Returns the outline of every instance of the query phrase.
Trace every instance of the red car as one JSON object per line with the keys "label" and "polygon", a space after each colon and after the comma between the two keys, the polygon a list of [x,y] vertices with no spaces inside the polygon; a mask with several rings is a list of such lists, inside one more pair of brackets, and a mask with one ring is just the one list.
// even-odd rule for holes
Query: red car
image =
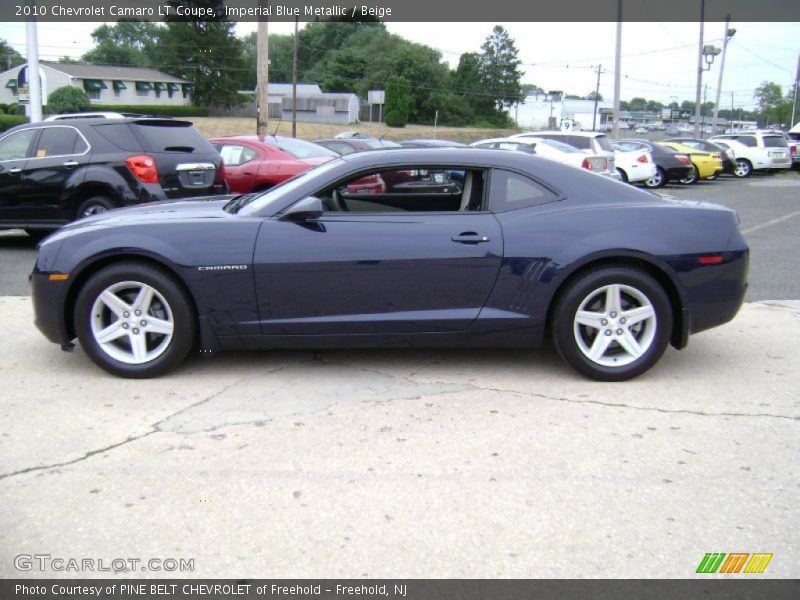
{"label": "red car", "polygon": [[211,143],[221,155],[225,166],[225,178],[231,194],[240,194],[266,190],[296,175],[339,156],[334,152],[311,142],[283,136],[268,136],[261,138],[254,136],[227,136],[210,139]]}

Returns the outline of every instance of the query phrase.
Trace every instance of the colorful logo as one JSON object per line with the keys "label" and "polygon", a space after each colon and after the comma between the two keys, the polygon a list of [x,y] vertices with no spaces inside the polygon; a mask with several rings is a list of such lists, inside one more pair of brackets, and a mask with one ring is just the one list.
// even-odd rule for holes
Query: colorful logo
{"label": "colorful logo", "polygon": [[710,574],[718,573],[723,574],[737,574],[741,572],[748,574],[759,574],[765,571],[773,556],[773,553],[706,553],[696,571],[697,573]]}

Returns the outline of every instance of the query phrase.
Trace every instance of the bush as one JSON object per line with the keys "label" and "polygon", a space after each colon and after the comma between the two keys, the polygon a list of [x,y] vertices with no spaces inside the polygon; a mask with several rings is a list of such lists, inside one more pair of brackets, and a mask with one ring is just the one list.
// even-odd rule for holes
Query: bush
{"label": "bush", "polygon": [[0,103],[0,114],[7,114],[8,105],[4,103]]}
{"label": "bush", "polygon": [[161,105],[157,104],[149,105],[127,105],[105,104],[92,104],[91,111],[127,112],[130,113],[154,114],[177,117],[205,117],[209,115],[209,109],[197,106],[171,105]]}
{"label": "bush", "polygon": [[89,110],[91,106],[90,100],[87,94],[81,89],[69,85],[60,87],[53,91],[48,97],[47,108],[47,112],[57,114],[79,112]]}
{"label": "bush", "polygon": [[467,125],[474,120],[474,115],[468,100],[451,92],[445,92],[437,91],[432,93],[428,99],[423,103],[423,109],[427,112],[434,116],[438,109],[439,115],[438,124],[458,127]]}
{"label": "bush", "polygon": [[0,114],[0,132],[6,131],[12,127],[28,122],[28,118],[23,115],[12,115]]}
{"label": "bush", "polygon": [[411,96],[409,83],[404,77],[398,76],[392,76],[387,79],[386,85],[385,102],[385,110],[384,115],[386,125],[390,127],[404,127],[408,121],[409,111]]}
{"label": "bush", "polygon": [[9,115],[16,115],[20,113],[19,106],[17,103],[10,103],[12,104],[8,104],[5,110],[5,113]]}

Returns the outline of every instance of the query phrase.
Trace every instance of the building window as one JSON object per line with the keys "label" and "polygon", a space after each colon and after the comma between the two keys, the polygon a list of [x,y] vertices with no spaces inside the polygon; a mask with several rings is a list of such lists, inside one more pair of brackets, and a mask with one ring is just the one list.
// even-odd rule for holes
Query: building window
{"label": "building window", "polygon": [[86,90],[86,92],[90,100],[99,100],[100,98],[100,94],[101,90],[97,89],[88,89],[90,90]]}
{"label": "building window", "polygon": [[149,91],[153,89],[153,85],[149,82],[136,81],[135,85],[136,91],[136,95],[141,97],[145,97],[149,95]]}

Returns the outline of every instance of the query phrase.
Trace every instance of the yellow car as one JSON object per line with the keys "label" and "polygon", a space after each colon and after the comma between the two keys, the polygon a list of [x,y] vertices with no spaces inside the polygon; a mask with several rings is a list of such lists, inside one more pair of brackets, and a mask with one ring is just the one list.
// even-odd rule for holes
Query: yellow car
{"label": "yellow car", "polygon": [[690,155],[694,170],[685,178],[679,181],[680,183],[687,184],[692,184],[701,179],[713,179],[723,172],[723,166],[721,154],[716,152],[712,153],[707,152],[675,142],[663,142],[663,145],[667,146],[679,152]]}

